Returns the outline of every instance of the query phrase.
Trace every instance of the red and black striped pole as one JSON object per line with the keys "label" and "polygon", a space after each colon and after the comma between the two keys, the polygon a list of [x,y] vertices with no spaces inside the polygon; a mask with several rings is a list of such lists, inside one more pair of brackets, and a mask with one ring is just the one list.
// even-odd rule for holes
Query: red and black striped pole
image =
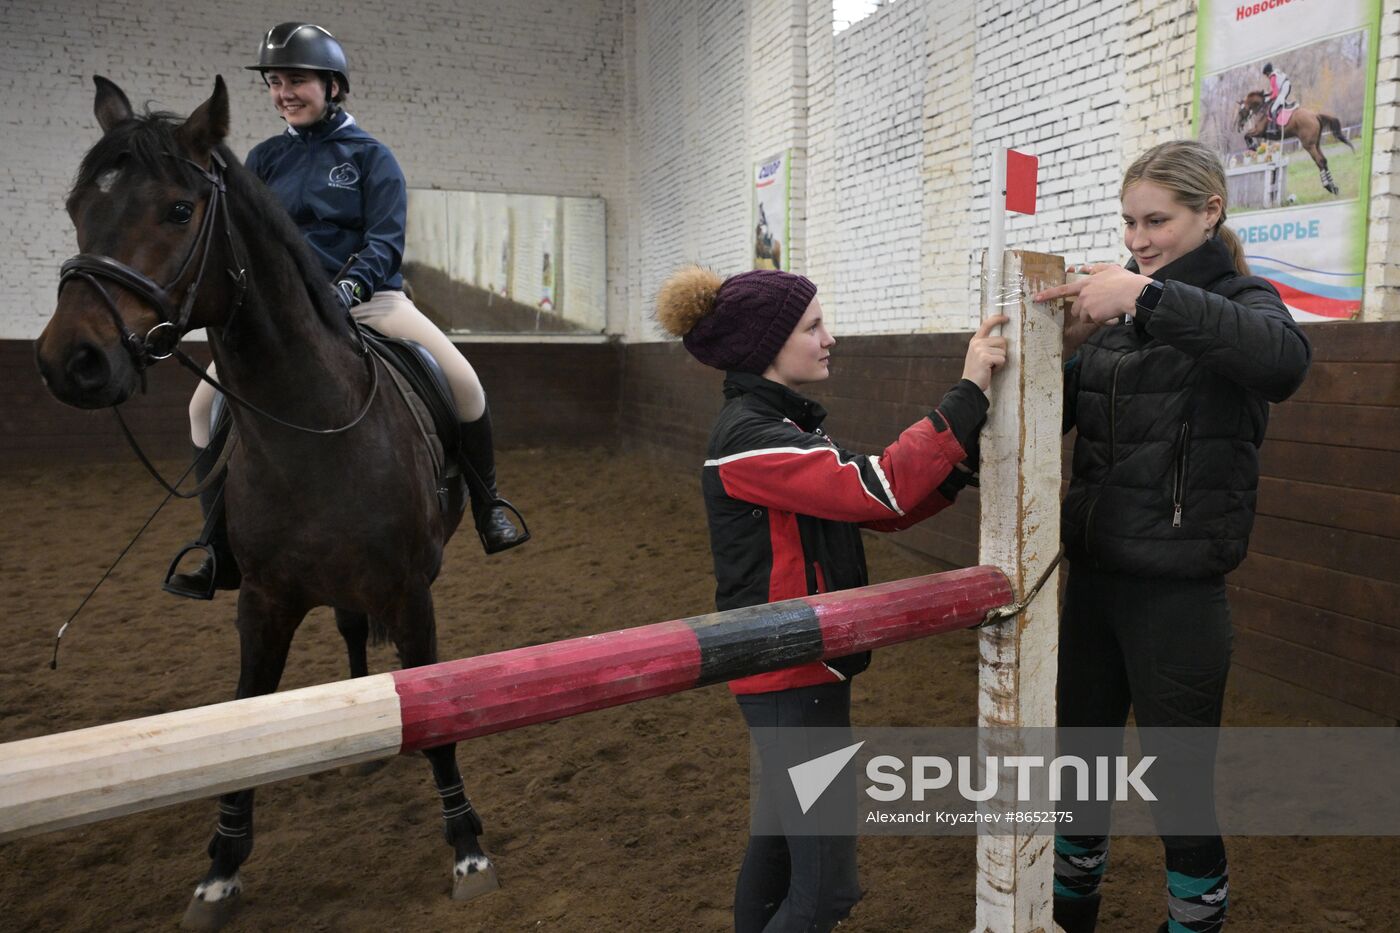
{"label": "red and black striped pole", "polygon": [[979,624],[990,610],[1014,601],[1006,576],[993,567],[978,567],[610,632],[27,740],[0,745],[0,841],[148,809],[362,761],[373,760],[814,661],[828,659]]}

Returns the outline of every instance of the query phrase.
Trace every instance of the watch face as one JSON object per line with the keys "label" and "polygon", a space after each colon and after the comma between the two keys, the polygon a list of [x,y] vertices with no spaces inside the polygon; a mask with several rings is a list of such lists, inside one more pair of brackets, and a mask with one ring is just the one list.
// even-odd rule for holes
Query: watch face
{"label": "watch face", "polygon": [[1145,285],[1137,299],[1136,304],[1140,307],[1149,310],[1155,309],[1164,291],[1164,287],[1161,283],[1154,281]]}

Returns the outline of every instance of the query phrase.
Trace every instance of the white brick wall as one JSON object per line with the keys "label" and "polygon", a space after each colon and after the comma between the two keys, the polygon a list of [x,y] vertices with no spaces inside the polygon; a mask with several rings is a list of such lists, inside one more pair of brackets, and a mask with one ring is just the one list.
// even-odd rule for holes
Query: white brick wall
{"label": "white brick wall", "polygon": [[[1056,252],[1073,261],[1126,259],[1116,221],[1120,174],[1131,159],[1156,142],[1189,134],[1195,43],[1195,3],[1190,0],[1046,0],[1029,6],[1017,0],[897,0],[829,42],[830,4],[813,0],[809,44],[809,203],[807,229],[816,280],[839,283],[839,329],[850,334],[966,329],[978,312],[976,274],[986,242],[987,196],[992,146],[1009,145],[1041,158],[1040,211],[1033,217],[1010,215],[1007,246]],[[1384,0],[1364,320],[1400,319],[1400,129],[1400,0]],[[884,155],[893,193],[877,207],[882,216],[904,217],[912,198],[920,202],[919,301],[906,303],[868,280],[868,238],[852,235],[868,209],[859,176],[848,171],[849,162]],[[910,195],[890,119],[891,95],[863,97],[848,90],[851,81],[874,89],[890,79],[881,66],[922,48],[912,65],[923,85],[921,185]],[[902,16],[907,28],[887,31],[856,57],[843,56],[843,38]],[[898,261],[885,279],[904,285],[907,271]],[[925,11],[923,32],[916,27],[915,4]]]}
{"label": "white brick wall", "polygon": [[835,44],[833,34],[833,11],[831,3],[808,2],[806,29],[807,91],[806,196],[804,204],[805,266],[798,268],[820,284],[834,282],[835,259],[840,247],[839,233],[832,219],[837,216],[839,203],[833,154],[839,113],[835,104]]}
{"label": "white brick wall", "polygon": [[792,262],[792,268],[805,268],[805,251],[807,99],[806,49],[807,11],[805,0],[751,0],[749,12],[748,48],[750,101],[748,112],[748,150],[750,170],[760,161],[785,150],[790,151],[789,170],[790,174],[789,235],[783,242],[784,262]]}
{"label": "white brick wall", "polygon": [[[649,318],[656,289],[669,271],[690,260],[732,272],[749,266],[752,164],[779,149],[794,149],[793,261],[816,280],[842,334],[965,329],[977,311],[974,259],[984,247],[991,146],[1006,143],[1042,158],[1041,212],[1009,222],[1008,245],[1059,252],[1072,261],[1123,258],[1114,217],[1120,170],[1140,151],[1189,125],[1195,22],[1194,0],[895,0],[833,37],[831,0],[585,0],[561,5],[542,0],[367,0],[357,5],[307,0],[300,14],[332,24],[351,52],[356,118],[395,147],[413,186],[602,196],[608,203],[608,329],[633,341],[660,338]],[[234,95],[232,145],[238,153],[278,128],[255,75],[242,70],[262,29],[290,14],[269,0],[166,13],[151,0],[108,0],[100,8],[73,0],[6,0],[0,7],[0,78],[6,91],[0,149],[0,337],[34,337],[52,309],[57,264],[76,249],[61,203],[81,152],[94,137],[90,75],[106,73],[141,101],[185,112],[207,95],[214,73],[224,73]],[[1365,319],[1400,319],[1400,264],[1385,261],[1400,249],[1400,0],[1384,0]]]}
{"label": "white brick wall", "polygon": [[973,141],[975,49],[977,36],[971,3],[958,3],[932,11],[926,21],[924,76],[922,178],[923,218],[920,263],[921,300],[912,330],[944,331],[969,328],[978,315],[979,302],[974,293],[970,249],[976,225],[969,209],[973,188]]}
{"label": "white brick wall", "polygon": [[920,316],[921,298],[919,256],[923,223],[921,170],[923,141],[925,4],[904,0],[882,7],[834,37],[835,144],[831,152],[837,196],[835,222],[841,248],[831,281],[820,283],[831,296],[830,309],[835,328],[845,334],[891,333],[913,329]]}
{"label": "white brick wall", "polygon": [[92,109],[92,73],[107,75],[123,87],[139,109],[148,100],[160,108],[186,113],[209,95],[215,74],[223,74],[233,96],[231,146],[238,155],[280,128],[256,74],[242,69],[254,58],[259,37],[272,24],[300,15],[328,26],[346,46],[352,70],[350,110],[366,128],[392,146],[412,187],[602,196],[608,200],[610,308],[621,330],[625,296],[625,0],[576,0],[565,4],[508,0],[362,0],[358,3],[304,0],[294,8],[269,0],[173,7],[148,0],[5,0],[0,5],[0,87],[5,97],[0,138],[0,248],[0,338],[33,338],[52,311],[58,264],[77,248],[61,204],[82,153],[97,135]]}
{"label": "white brick wall", "polygon": [[746,134],[748,95],[745,59],[747,20],[744,0],[636,0],[634,72],[628,95],[628,294],[628,340],[658,339],[661,334],[650,319],[656,292],[667,275],[685,263],[698,262],[728,273],[747,268],[750,244],[749,148]]}
{"label": "white brick wall", "polygon": [[1007,247],[1057,253],[1072,261],[1115,260],[1121,250],[1115,219],[1119,210],[1117,191],[1124,165],[1120,127],[1125,87],[1122,52],[1123,4],[1117,0],[1061,0],[1037,5],[1036,17],[1015,16],[1025,6],[1009,0],[978,5],[974,129],[975,186],[972,207],[977,249],[984,249],[992,147],[1007,145],[1040,158],[1038,212],[1033,216],[1010,214],[1006,226]]}

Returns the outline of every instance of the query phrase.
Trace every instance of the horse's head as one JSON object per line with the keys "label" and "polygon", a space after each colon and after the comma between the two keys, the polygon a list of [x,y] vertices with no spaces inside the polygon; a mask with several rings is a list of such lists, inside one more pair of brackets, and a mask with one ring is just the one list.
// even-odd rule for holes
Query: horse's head
{"label": "horse's head", "polygon": [[1262,112],[1264,105],[1264,95],[1260,92],[1254,91],[1246,94],[1244,98],[1237,102],[1238,108],[1236,127],[1237,132],[1245,132],[1248,124]]}
{"label": "horse's head", "polygon": [[222,251],[231,247],[223,220],[214,217],[223,210],[220,144],[228,132],[229,110],[225,84],[218,77],[212,96],[182,122],[166,114],[135,115],[125,94],[112,82],[96,76],[95,113],[104,134],[84,158],[66,206],[76,231],[80,254],[64,264],[55,313],[36,342],[37,363],[49,390],[63,402],[79,407],[97,408],[121,403],[137,389],[143,368],[170,351],[186,330],[206,324],[196,308],[217,289],[223,295],[228,283]]}

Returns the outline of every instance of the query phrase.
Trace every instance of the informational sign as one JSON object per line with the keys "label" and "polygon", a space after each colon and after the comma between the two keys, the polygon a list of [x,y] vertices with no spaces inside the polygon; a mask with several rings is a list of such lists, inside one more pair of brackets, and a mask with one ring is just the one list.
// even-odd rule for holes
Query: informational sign
{"label": "informational sign", "polygon": [[759,162],[754,170],[753,231],[753,268],[758,269],[775,269],[790,271],[791,266],[789,246],[790,228],[790,150]]}
{"label": "informational sign", "polygon": [[1360,311],[1364,280],[1371,151],[1381,0],[1201,0],[1197,20],[1197,50],[1194,128],[1198,138],[1219,152],[1226,166],[1229,199],[1227,224],[1240,236],[1252,272],[1273,282],[1298,321],[1352,319]]}

